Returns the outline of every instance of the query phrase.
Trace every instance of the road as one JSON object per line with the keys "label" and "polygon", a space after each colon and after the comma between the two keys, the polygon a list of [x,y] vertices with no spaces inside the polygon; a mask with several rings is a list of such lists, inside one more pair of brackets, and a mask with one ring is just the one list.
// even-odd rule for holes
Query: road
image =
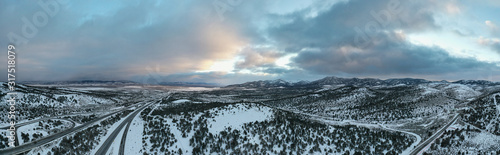
{"label": "road", "polygon": [[[54,117],[50,117],[38,119],[25,122],[21,123],[15,125],[16,131],[15,146],[19,146],[19,134],[16,133],[18,133],[17,130],[18,129],[23,126],[35,123],[42,121],[48,120],[51,119],[55,119],[58,117],[52,116]],[[71,120],[65,119],[61,119],[59,120],[63,120],[71,122],[73,124],[68,128],[70,129],[74,127],[75,126],[75,122]],[[10,128],[10,126],[6,126],[8,127],[1,127],[0,130],[6,130]]]}
{"label": "road", "polygon": [[[129,125],[127,125],[127,129],[124,131],[124,135],[126,135],[128,130],[128,126],[130,125],[135,116],[147,107],[153,104],[155,102],[151,102],[137,109],[122,122],[110,135],[98,150],[95,154],[103,155],[107,153],[110,147],[113,143],[117,136],[126,124],[129,124]],[[122,142],[120,142],[124,144],[124,142],[123,141],[127,139],[122,138]],[[121,147],[120,145],[120,151],[122,148]]]}
{"label": "road", "polygon": [[427,139],[422,143],[418,145],[417,146],[410,154],[411,155],[419,155],[423,153],[428,146],[443,134],[445,130],[449,128],[452,124],[454,124],[459,117],[461,115],[457,114],[456,114],[453,119],[444,126],[441,128],[430,137]]}
{"label": "road", "polygon": [[[49,117],[37,119],[21,123],[15,124],[15,127],[16,129],[25,125],[26,125],[39,122],[42,121],[54,118],[57,118],[53,116],[54,117]],[[12,126],[3,126],[5,127],[0,127],[0,129],[4,129],[6,130],[10,128]]]}
{"label": "road", "polygon": [[[119,155],[124,155],[125,150],[124,152],[125,147],[126,139],[129,129],[130,125],[132,124],[133,118],[129,121],[131,122],[128,122],[126,127],[125,128],[124,132],[122,136],[119,150]],[[170,97],[169,95],[166,99],[168,100]],[[154,111],[154,109],[153,109],[150,113]]]}
{"label": "road", "polygon": [[417,140],[409,147],[401,153],[406,154],[412,151],[411,148],[416,146],[420,143],[422,139],[418,134],[402,130],[401,130],[390,128],[384,125],[380,124],[363,123],[357,122],[351,120],[347,120],[341,121],[331,120],[331,117],[328,117],[317,115],[305,113],[298,111],[290,110],[282,108],[278,109],[306,116],[308,116],[308,119],[320,121],[327,124],[332,125],[341,125],[339,126],[348,125],[353,125],[370,128],[377,128],[399,132],[411,135],[416,137]]}
{"label": "road", "polygon": [[413,147],[415,147],[420,143],[422,139],[421,138],[418,134],[415,133],[402,130],[401,130],[390,128],[382,124],[379,124],[380,127],[386,130],[397,131],[395,132],[400,132],[415,136],[416,137],[416,141],[414,143],[401,153],[402,154],[410,154],[408,153],[406,152],[411,152]]}
{"label": "road", "polygon": [[[130,121],[125,128],[124,132],[121,139],[119,151],[119,155],[124,155],[125,149],[126,138],[128,133],[128,131],[131,123]],[[132,118],[131,122],[132,120],[133,120]]]}
{"label": "road", "polygon": [[[31,124],[40,122],[41,121],[45,121],[51,119],[59,119],[68,121],[72,121],[73,122],[72,120],[64,119],[60,119],[65,116],[70,116],[77,115],[79,114],[68,114],[66,115],[54,116],[41,118],[32,120],[26,122],[20,123],[15,124],[15,128],[18,129],[20,127]],[[12,126],[3,126],[5,127],[0,127],[0,130],[6,130],[10,128]],[[75,121],[74,123],[76,123]]]}
{"label": "road", "polygon": [[26,152],[32,149],[43,145],[49,143],[54,140],[65,136],[72,133],[86,128],[91,125],[101,120],[117,113],[122,112],[128,109],[129,108],[123,108],[123,109],[104,115],[98,118],[78,126],[58,133],[44,137],[38,140],[23,144],[23,145],[18,146],[0,150],[0,154],[11,154],[9,155],[20,154]]}

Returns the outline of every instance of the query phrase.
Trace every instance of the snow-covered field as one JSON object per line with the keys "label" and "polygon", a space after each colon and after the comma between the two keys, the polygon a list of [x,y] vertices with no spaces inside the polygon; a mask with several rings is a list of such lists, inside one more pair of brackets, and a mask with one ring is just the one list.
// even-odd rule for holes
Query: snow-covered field
{"label": "snow-covered field", "polygon": [[245,107],[245,105],[241,104],[237,104],[235,105],[228,105],[226,110],[220,110],[212,109],[208,111],[212,114],[215,115],[212,119],[208,119],[209,131],[213,134],[217,134],[224,130],[224,129],[229,127],[233,129],[241,130],[243,124],[256,121],[261,122],[272,117],[272,109],[266,107],[254,106],[250,108]]}
{"label": "snow-covered field", "polygon": [[[254,104],[231,104],[233,105],[228,105],[222,108],[216,108],[207,110],[213,117],[207,119],[208,132],[214,135],[220,134],[220,132],[230,128],[230,129],[241,130],[241,128],[245,123],[254,122],[260,122],[268,119],[272,117],[272,109],[267,107],[258,106]],[[192,137],[195,133],[193,132],[187,133],[187,136],[183,137],[183,131],[179,129],[174,122],[174,119],[178,120],[183,118],[180,116],[173,116],[173,118],[165,118],[161,121],[165,124],[169,126],[169,129],[176,141],[170,148],[170,150],[175,150],[182,149],[184,153],[190,154],[193,149],[189,142]],[[193,120],[197,120],[205,113],[199,113],[190,118]],[[190,100],[175,100],[174,103],[182,103]],[[137,133],[141,130],[137,125],[134,132]],[[152,146],[152,144],[147,140],[147,146]],[[137,148],[134,148],[133,152],[138,152]],[[129,142],[128,137],[126,142]]]}
{"label": "snow-covered field", "polygon": [[25,143],[30,142],[35,139],[39,139],[44,137],[55,133],[60,132],[73,126],[73,123],[65,120],[55,119],[54,119],[47,121],[43,121],[36,123],[29,124],[18,128],[16,133],[20,136],[19,137],[24,137],[21,135],[25,135],[27,138],[25,142],[25,138],[19,138],[19,142],[21,145]]}

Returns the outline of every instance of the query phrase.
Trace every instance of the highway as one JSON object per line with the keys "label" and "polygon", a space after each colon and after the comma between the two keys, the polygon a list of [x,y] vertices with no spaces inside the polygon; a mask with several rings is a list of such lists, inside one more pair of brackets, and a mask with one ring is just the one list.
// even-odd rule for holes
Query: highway
{"label": "highway", "polygon": [[[15,128],[18,129],[20,127],[34,123],[37,123],[41,121],[45,121],[51,119],[58,119],[63,120],[70,121],[74,123],[75,123],[74,121],[66,119],[62,119],[62,117],[67,116],[78,115],[76,114],[70,114],[66,115],[54,116],[42,118],[36,119],[21,123],[15,124]],[[1,129],[5,130],[9,129],[11,126],[3,126],[5,127],[0,127],[0,131]]]}
{"label": "highway", "polygon": [[[54,117],[49,117],[37,119],[21,123],[15,124],[15,127],[16,129],[25,125],[26,125],[39,122],[42,121],[54,118],[57,118],[53,116]],[[5,127],[0,127],[0,129],[4,129],[6,130],[10,128],[12,126],[3,126]]]}
{"label": "highway", "polygon": [[54,140],[65,136],[75,132],[86,128],[91,125],[92,125],[97,122],[112,115],[122,112],[128,109],[129,108],[122,108],[122,109],[102,116],[96,119],[90,121],[81,125],[61,132],[41,138],[41,139],[27,143],[18,146],[0,150],[0,154],[10,154],[8,155],[20,154],[28,151],[32,149],[43,145],[49,143]]}
{"label": "highway", "polygon": [[[145,105],[137,109],[124,120],[110,135],[98,150],[95,154],[97,154],[102,155],[107,153],[110,147],[113,143],[116,138],[117,134],[118,135],[125,125],[127,125],[127,127],[125,131],[124,130],[124,135],[126,135],[128,130],[128,127],[131,123],[135,116],[147,107],[153,104],[155,102],[151,102],[151,103]],[[124,143],[125,139],[123,137],[121,143],[125,144]],[[122,148],[121,147],[120,145],[120,151]]]}
{"label": "highway", "polygon": [[132,123],[131,123],[133,119],[128,123],[127,122],[127,126],[126,126],[123,134],[121,139],[119,151],[119,155],[124,155],[125,149],[126,138],[129,130],[129,128]]}
{"label": "highway", "polygon": [[[122,136],[119,150],[119,155],[124,155],[125,149],[126,138],[129,130],[130,125],[132,124],[133,118],[129,121],[131,122],[128,122],[126,127],[125,128],[124,132]],[[169,96],[165,99],[169,99],[171,97]]]}
{"label": "highway", "polygon": [[[19,146],[19,135],[17,129],[23,126],[35,123],[42,121],[48,120],[50,119],[54,119],[58,118],[54,116],[52,117],[42,118],[25,122],[21,123],[15,125],[16,131],[16,133],[15,146]],[[61,120],[67,121],[72,123],[72,125],[67,129],[72,129],[75,125],[76,123],[74,121],[66,119],[58,119]],[[1,127],[0,129],[6,130],[10,128],[10,126],[6,126],[8,127]]]}
{"label": "highway", "polygon": [[125,148],[126,139],[128,132],[131,122],[129,122],[125,128],[124,132],[121,139],[120,145],[119,152],[118,154],[120,155],[124,155],[125,149]]}
{"label": "highway", "polygon": [[416,147],[410,154],[411,155],[419,155],[423,153],[428,146],[443,134],[446,129],[448,129],[451,125],[455,123],[458,118],[459,118],[460,114],[456,114],[453,119],[441,128],[430,137]]}

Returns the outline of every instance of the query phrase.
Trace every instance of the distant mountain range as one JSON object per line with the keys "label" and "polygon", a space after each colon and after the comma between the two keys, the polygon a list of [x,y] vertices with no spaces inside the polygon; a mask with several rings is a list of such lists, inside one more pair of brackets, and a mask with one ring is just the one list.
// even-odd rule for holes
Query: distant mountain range
{"label": "distant mountain range", "polygon": [[77,80],[73,81],[27,81],[19,82],[19,83],[24,84],[31,85],[29,84],[52,85],[126,85],[139,84],[137,83],[132,81],[120,80],[78,80],[80,81]]}
{"label": "distant mountain range", "polygon": [[462,80],[454,82],[442,81],[430,81],[423,79],[404,78],[381,80],[382,79],[366,78],[361,79],[359,78],[343,78],[331,76],[332,77],[326,77],[322,79],[310,82],[304,81],[295,82],[295,83],[279,79],[277,80],[265,80],[248,82],[241,84],[228,85],[226,88],[234,88],[238,87],[243,88],[264,88],[287,87],[322,87],[326,85],[348,85],[362,87],[366,87],[382,85],[386,86],[405,85],[416,85],[421,84],[438,82],[443,83],[454,83],[468,85],[500,85],[500,82],[494,82],[482,80]]}
{"label": "distant mountain range", "polygon": [[[78,81],[29,81],[19,82],[22,84],[35,85],[33,84],[46,85],[76,85],[87,86],[106,85],[114,86],[127,85],[143,85],[142,83],[134,82],[135,81],[119,80],[115,80],[117,81],[111,80],[82,80]],[[197,87],[216,87],[220,85],[212,83],[194,82],[162,82],[153,85],[175,86]]]}
{"label": "distant mountain range", "polygon": [[[405,85],[414,85],[437,82],[444,83],[452,83],[468,85],[481,85],[485,86],[500,85],[500,82],[494,82],[483,80],[461,80],[453,82],[444,81],[429,81],[424,79],[404,78],[390,79],[384,80],[372,78],[343,78],[332,76],[314,81],[307,81],[291,82],[280,79],[276,80],[267,80],[253,81],[240,84],[236,84],[225,86],[225,88],[275,88],[282,87],[286,88],[295,87],[299,88],[300,87],[308,88],[313,87],[322,87],[328,85],[348,85],[362,87],[378,86],[380,85],[384,86]],[[59,85],[80,85],[84,86],[105,85],[110,85],[114,86],[123,85],[141,85],[144,83],[133,82],[135,81],[119,80],[82,80],[78,81],[30,81],[18,82],[22,84]],[[217,87],[221,86],[220,84],[199,82],[161,82],[154,85],[174,86],[197,87]]]}
{"label": "distant mountain range", "polygon": [[197,82],[160,82],[159,85],[170,86],[180,86],[197,87],[217,87],[221,85],[214,83]]}

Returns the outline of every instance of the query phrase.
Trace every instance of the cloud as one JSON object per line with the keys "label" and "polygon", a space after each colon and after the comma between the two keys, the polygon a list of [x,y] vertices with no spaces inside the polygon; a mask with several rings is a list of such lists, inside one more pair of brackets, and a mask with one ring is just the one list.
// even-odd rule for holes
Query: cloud
{"label": "cloud", "polygon": [[268,48],[261,48],[257,47],[255,48],[251,47],[247,47],[240,53],[243,58],[243,60],[238,62],[237,61],[236,68],[241,69],[248,69],[265,66],[273,65],[276,61],[276,60],[284,55],[283,53],[278,52],[275,50]]}
{"label": "cloud", "polygon": [[378,1],[368,1],[352,0],[350,1],[333,5],[326,11],[318,13],[318,15],[312,18],[305,18],[300,14],[308,11],[300,12],[284,16],[277,17],[291,20],[292,22],[268,29],[271,38],[275,41],[280,48],[284,48],[288,52],[297,52],[304,48],[309,47],[328,48],[346,44],[358,46],[378,40],[380,34],[397,29],[401,29],[408,33],[439,29],[439,25],[436,24],[432,15],[432,11],[427,9],[428,3],[421,1],[404,2],[384,0]]}
{"label": "cloud", "polygon": [[[427,32],[437,32],[442,30],[442,24],[436,21],[436,14],[455,14],[464,12],[457,1],[437,1],[433,0],[411,1],[389,0],[364,1],[360,0],[336,0],[327,2],[318,0],[308,2],[296,1],[285,1],[281,2],[260,0],[250,1],[230,5],[222,14],[214,6],[213,1],[194,0],[140,1],[90,1],[71,1],[61,7],[58,13],[48,19],[47,25],[38,28],[38,33],[25,45],[19,45],[18,68],[19,80],[68,80],[91,79],[139,79],[150,74],[148,67],[160,66],[157,75],[168,81],[184,80],[226,83],[256,79],[282,78],[287,79],[314,78],[328,74],[360,76],[380,76],[384,74],[402,75],[433,74],[437,76],[444,74],[451,74],[466,70],[479,72],[479,68],[496,69],[490,64],[468,58],[456,58],[441,48],[412,45],[407,40],[409,35]],[[11,32],[21,34],[23,25],[23,16],[30,20],[36,12],[43,11],[42,7],[24,1],[15,2],[0,2],[1,34],[5,36]],[[234,62],[235,73],[219,72],[207,72],[214,63],[221,61]],[[296,55],[288,65],[276,65],[277,60],[292,55]],[[490,41],[487,45],[498,50],[499,46]],[[474,35],[460,29],[456,34]],[[11,42],[7,37],[0,37],[0,42]],[[488,27],[497,26],[492,22],[485,22]],[[1,59],[0,63],[5,63],[6,59]]]}
{"label": "cloud", "polygon": [[326,49],[320,52],[302,52],[293,60],[297,65],[304,69],[317,74],[322,74],[326,75],[335,74],[361,75],[370,76],[393,75],[427,75],[444,74],[460,72],[473,72],[485,69],[498,70],[495,64],[482,62],[472,58],[461,58],[452,56],[444,50],[437,47],[430,47],[414,45],[407,42],[395,42],[388,39],[383,39],[386,41],[377,46],[365,49],[358,49],[351,47],[345,47],[348,51],[347,53],[341,49]]}
{"label": "cloud", "polygon": [[458,3],[451,1],[449,2],[448,2],[444,4],[446,9],[447,13],[452,14],[458,14],[462,12],[462,9],[460,5],[458,5]]}
{"label": "cloud", "polygon": [[[299,13],[281,17],[291,19],[291,22],[269,29],[270,36],[277,42],[278,48],[283,48],[287,52],[299,54],[293,60],[293,65],[313,74],[325,75],[370,76],[380,77],[389,75],[394,76],[432,76],[439,75],[443,76],[458,73],[473,75],[488,73],[488,70],[499,70],[495,64],[480,61],[473,58],[464,58],[452,56],[444,49],[437,47],[430,47],[411,44],[406,38],[407,34],[426,32],[440,31],[441,27],[434,19],[434,14],[441,13],[457,13],[458,6],[454,6],[455,10],[451,12],[440,12],[438,8],[452,3],[429,3],[429,1],[421,1],[401,2],[397,4],[401,10],[400,14],[391,14],[390,7],[393,1],[361,1],[353,0],[343,3],[339,3],[311,18],[305,18]],[[365,43],[360,44],[360,40]]]}
{"label": "cloud", "polygon": [[[147,74],[145,67],[159,65],[163,66],[161,71],[168,74],[208,69],[214,61],[222,59],[231,59],[239,52],[239,48],[247,44],[246,38],[229,22],[221,22],[213,10],[211,2],[205,1],[145,1],[123,2],[119,1],[109,2],[108,7],[90,7],[98,1],[75,2],[60,10],[49,22],[46,27],[39,27],[39,33],[25,45],[18,48],[23,53],[18,58],[20,63],[18,67],[21,80],[66,80],[92,78],[105,78],[109,77],[124,79],[137,74]],[[20,3],[7,5],[15,8],[3,10],[2,17],[9,17],[13,23],[2,20],[0,25],[9,25],[8,29],[2,29],[0,34],[7,34],[13,32],[20,34],[22,23],[18,22],[23,15],[29,17],[33,11],[42,10],[42,8],[33,7],[21,8],[30,5]],[[39,70],[34,66],[30,66],[28,62],[35,63],[46,69]],[[17,13],[24,9],[32,9],[22,14]],[[11,42],[3,36],[1,42]]]}
{"label": "cloud", "polygon": [[500,53],[500,39],[496,38],[487,38],[482,36],[477,39],[478,44],[480,44],[480,45],[488,47],[499,53]]}
{"label": "cloud", "polygon": [[488,28],[493,35],[494,35],[498,34],[500,29],[499,28],[496,24],[491,21],[487,20],[486,22],[485,20],[485,23]]}

